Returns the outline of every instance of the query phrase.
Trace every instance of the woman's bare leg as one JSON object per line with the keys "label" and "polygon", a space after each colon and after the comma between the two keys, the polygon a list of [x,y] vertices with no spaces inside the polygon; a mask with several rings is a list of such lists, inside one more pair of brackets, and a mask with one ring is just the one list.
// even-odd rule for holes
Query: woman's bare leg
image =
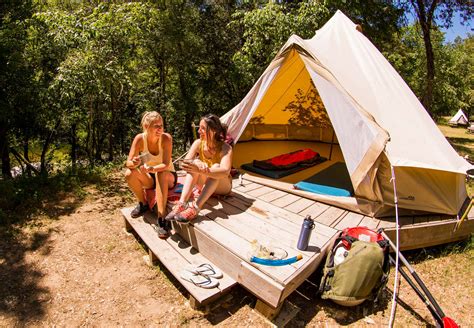
{"label": "woman's bare leg", "polygon": [[146,202],[144,192],[143,190],[153,187],[153,180],[151,176],[145,172],[144,172],[139,169],[132,169],[134,170],[127,169],[125,173],[125,177],[128,185],[134,194],[138,201],[145,205]]}
{"label": "woman's bare leg", "polygon": [[[196,204],[199,209],[202,208],[207,200],[214,194],[225,195],[231,191],[232,185],[231,179],[228,176],[223,178],[217,179],[211,178],[207,178],[207,179],[200,195],[196,200]],[[219,164],[214,164],[213,167],[219,167]]]}
{"label": "woman's bare leg", "polygon": [[170,171],[165,171],[157,173],[157,178],[158,182],[156,185],[156,195],[158,214],[159,217],[163,218],[165,215],[169,188],[173,187],[174,183],[174,176]]}
{"label": "woman's bare leg", "polygon": [[180,198],[180,202],[182,203],[186,203],[189,199],[192,193],[194,186],[197,185],[201,184],[202,186],[203,181],[203,177],[201,174],[193,173],[195,174],[189,173],[187,173]]}

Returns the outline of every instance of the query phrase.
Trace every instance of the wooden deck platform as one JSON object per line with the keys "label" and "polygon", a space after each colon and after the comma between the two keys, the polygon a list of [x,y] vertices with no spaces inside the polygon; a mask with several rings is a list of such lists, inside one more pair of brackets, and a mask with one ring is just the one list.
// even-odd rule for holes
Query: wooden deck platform
{"label": "wooden deck platform", "polygon": [[[148,225],[141,219],[131,219],[128,208],[122,211],[128,226],[136,230],[145,243],[153,250],[156,243],[166,243],[170,246],[164,251],[156,251],[156,255],[175,276],[179,277],[178,273],[186,261],[175,259],[176,255],[166,256],[166,252],[173,254],[179,251],[182,256],[182,249],[175,244],[176,240],[197,250],[202,258],[198,261],[210,261],[224,272],[224,276],[229,279],[228,288],[235,282],[243,286],[258,298],[257,309],[270,317],[278,312],[284,301],[303,281],[313,273],[320,264],[341,229],[354,226],[365,226],[373,229],[384,228],[390,237],[394,236],[395,222],[393,218],[376,219],[325,204],[245,179],[234,179],[231,196],[210,199],[198,218],[188,225],[173,223],[174,235],[166,241],[161,241],[154,232],[141,233],[137,231]],[[454,227],[457,222],[457,217],[440,216],[400,217],[400,244],[402,249],[410,249],[434,245],[459,240],[466,238],[474,231],[474,210],[471,210],[465,221],[458,230],[454,231]],[[289,257],[302,253],[303,259],[291,265],[276,267],[255,264],[249,261],[253,239],[260,244],[281,248],[287,251]],[[296,246],[303,219],[308,214],[316,220],[316,227],[312,233],[308,250],[303,252],[299,251]],[[200,302],[204,302],[208,299],[192,294]],[[180,280],[186,288],[196,287]],[[222,291],[215,291],[217,296]]]}
{"label": "wooden deck platform", "polygon": [[155,230],[149,223],[155,220],[154,215],[148,212],[145,216],[134,219],[130,215],[132,208],[126,208],[121,210],[125,220],[125,227],[128,232],[135,231],[141,240],[145,243],[148,248],[149,258],[149,263],[152,264],[159,260],[180,283],[187,289],[191,296],[190,302],[193,307],[205,305],[217,299],[230,290],[230,288],[236,284],[236,281],[231,278],[227,275],[218,280],[219,284],[216,288],[210,289],[199,288],[190,282],[183,279],[180,276],[181,271],[189,265],[198,265],[204,263],[209,263],[215,266],[216,265],[202,256],[197,250],[193,248],[184,240],[178,234],[174,234],[169,238],[165,240],[159,239]]}
{"label": "wooden deck platform", "polygon": [[[364,226],[374,230],[383,228],[391,239],[395,240],[395,217],[374,218],[305,198],[293,193],[270,187],[259,182],[266,180],[252,175],[246,175],[241,186],[234,182],[234,190],[247,195],[256,195],[259,199],[268,200],[272,205],[281,206],[303,217],[309,213],[317,222],[340,231],[347,227]],[[399,224],[400,250],[407,250],[438,245],[461,240],[468,238],[474,231],[474,206],[458,229],[454,229],[469,204],[467,199],[458,215],[433,215],[403,216],[399,217]]]}

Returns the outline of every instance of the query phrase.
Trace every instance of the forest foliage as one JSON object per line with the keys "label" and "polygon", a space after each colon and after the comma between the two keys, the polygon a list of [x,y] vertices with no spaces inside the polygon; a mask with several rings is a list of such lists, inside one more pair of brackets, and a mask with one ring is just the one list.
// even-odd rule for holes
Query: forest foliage
{"label": "forest foliage", "polygon": [[[400,5],[398,1],[209,1],[202,0],[148,1],[25,1],[7,1],[0,6],[0,146],[3,178],[11,177],[11,167],[22,164],[28,174],[46,175],[54,169],[51,164],[102,163],[123,159],[135,134],[139,132],[141,113],[147,110],[158,110],[164,118],[166,131],[173,135],[175,155],[184,152],[193,138],[192,125],[205,113],[225,114],[243,98],[281,47],[293,33],[308,39],[339,9],[362,27],[365,35],[380,49],[421,100],[426,92],[426,59],[424,38],[418,23],[407,24],[406,16],[409,8]],[[447,43],[442,32],[434,24],[431,37],[436,70],[430,114],[434,117],[452,114],[460,109],[472,115],[474,99],[473,35]]]}

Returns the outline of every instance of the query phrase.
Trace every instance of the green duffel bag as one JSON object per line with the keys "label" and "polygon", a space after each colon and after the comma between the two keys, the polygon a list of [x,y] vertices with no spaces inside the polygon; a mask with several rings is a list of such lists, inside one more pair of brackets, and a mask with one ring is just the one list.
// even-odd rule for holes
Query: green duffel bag
{"label": "green duffel bag", "polygon": [[388,249],[376,242],[361,241],[354,238],[346,239],[343,237],[337,239],[334,246],[328,255],[324,269],[320,290],[322,299],[330,299],[339,304],[345,306],[353,306],[358,305],[367,300],[375,300],[387,281],[389,268],[387,255]]}

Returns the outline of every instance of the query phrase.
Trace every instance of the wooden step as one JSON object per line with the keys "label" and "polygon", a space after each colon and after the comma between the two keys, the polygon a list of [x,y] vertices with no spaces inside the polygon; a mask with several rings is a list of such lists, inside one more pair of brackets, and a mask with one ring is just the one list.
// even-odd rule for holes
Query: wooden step
{"label": "wooden step", "polygon": [[218,279],[219,285],[215,288],[207,289],[196,286],[192,283],[181,278],[181,271],[186,267],[190,265],[198,265],[204,263],[209,263],[217,268],[214,263],[211,262],[203,256],[185,240],[174,232],[170,237],[164,240],[160,239],[154,229],[148,222],[152,222],[154,214],[146,213],[144,217],[140,217],[135,219],[130,216],[131,208],[125,208],[121,210],[124,217],[125,227],[128,232],[135,231],[149,249],[150,260],[158,259],[179,282],[184,286],[191,296],[191,305],[194,307],[205,305],[217,299],[230,290],[237,282],[233,279],[222,270],[224,274],[223,278]]}

